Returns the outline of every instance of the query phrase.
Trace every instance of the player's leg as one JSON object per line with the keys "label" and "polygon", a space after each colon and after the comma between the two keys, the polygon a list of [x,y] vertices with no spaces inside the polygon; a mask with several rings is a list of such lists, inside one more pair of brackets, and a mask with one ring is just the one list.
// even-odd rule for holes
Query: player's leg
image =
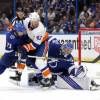
{"label": "player's leg", "polygon": [[[47,65],[47,59],[37,58],[35,62],[36,67],[41,71],[42,75],[42,80],[41,78],[40,82],[43,87],[48,87],[53,85],[54,83],[52,79],[52,75],[50,70],[48,66]],[[38,48],[40,49],[37,49],[36,53],[34,55],[36,56],[45,57],[48,51],[47,46],[47,45],[48,44],[44,43]]]}
{"label": "player's leg", "polygon": [[10,76],[10,79],[14,81],[20,81],[21,79],[22,72],[24,69],[26,65],[26,62],[22,62],[26,60],[26,57],[21,56],[24,54],[20,53],[17,53],[18,59],[16,62],[17,67],[16,68],[14,71],[15,71],[15,76]]}
{"label": "player's leg", "polygon": [[[21,60],[24,61],[26,60],[26,56],[28,55],[22,52],[17,51],[18,61],[16,62],[17,66],[15,70],[17,70],[15,72],[15,76],[11,76],[10,79],[16,81],[20,81],[21,79],[22,72],[24,69],[26,65],[25,62],[21,62]],[[17,38],[16,41],[17,41],[16,46],[17,48],[24,44],[28,43],[29,41],[29,39],[27,35],[23,35],[21,38]],[[14,43],[14,45],[15,45],[15,44]]]}
{"label": "player's leg", "polygon": [[0,74],[2,74],[6,69],[10,67],[16,62],[17,58],[15,55],[15,52],[13,51],[14,52],[6,53],[1,57],[0,62]]}

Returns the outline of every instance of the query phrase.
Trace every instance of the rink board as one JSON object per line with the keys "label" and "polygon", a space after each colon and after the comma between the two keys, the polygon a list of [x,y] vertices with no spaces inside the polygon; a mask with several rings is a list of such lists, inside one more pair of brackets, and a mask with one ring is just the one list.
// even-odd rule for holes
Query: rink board
{"label": "rink board", "polygon": [[[97,34],[93,35],[94,34],[90,35],[85,34],[85,35],[82,36],[82,61],[92,61],[97,58],[100,54],[100,35]],[[75,61],[79,60],[78,59],[78,35],[50,35],[50,41],[55,38],[57,38],[61,44],[63,44],[70,41],[72,42],[74,46],[74,50],[73,50],[72,54],[75,58]],[[5,35],[0,35],[0,55],[2,55],[5,51],[6,37]],[[96,62],[99,62],[100,64],[100,59]]]}

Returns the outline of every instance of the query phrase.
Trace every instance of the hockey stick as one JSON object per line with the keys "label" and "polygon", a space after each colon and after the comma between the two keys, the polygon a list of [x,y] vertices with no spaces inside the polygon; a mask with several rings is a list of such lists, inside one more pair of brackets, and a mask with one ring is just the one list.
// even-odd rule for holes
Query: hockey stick
{"label": "hockey stick", "polygon": [[49,60],[60,60],[69,61],[63,58],[57,58],[49,57],[45,57],[33,56],[29,55],[26,57],[31,58],[35,58],[42,59],[46,60],[44,59]]}
{"label": "hockey stick", "polygon": [[[60,60],[69,61],[63,58],[57,58],[49,57],[45,57],[33,56],[28,55],[29,58],[37,58],[42,59],[55,60]],[[100,55],[98,56],[92,61],[83,61],[81,62],[91,63],[95,63],[99,61],[100,59]]]}
{"label": "hockey stick", "polygon": [[99,61],[100,59],[100,55],[98,56],[92,61],[81,61],[84,62],[91,63],[95,63]]}

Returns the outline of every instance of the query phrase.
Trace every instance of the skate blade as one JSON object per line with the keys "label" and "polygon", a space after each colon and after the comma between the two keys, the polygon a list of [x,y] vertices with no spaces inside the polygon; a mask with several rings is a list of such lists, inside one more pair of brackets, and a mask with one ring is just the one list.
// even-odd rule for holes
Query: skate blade
{"label": "skate blade", "polygon": [[44,90],[49,90],[47,89],[51,90],[49,89],[54,90],[56,89],[55,85],[54,84],[53,86],[47,87],[39,86]]}
{"label": "skate blade", "polygon": [[91,86],[90,89],[91,91],[100,90],[100,86]]}
{"label": "skate blade", "polygon": [[49,87],[42,87],[41,86],[42,90],[47,90],[51,88]]}
{"label": "skate blade", "polygon": [[29,82],[28,81],[28,85],[31,86],[40,86],[40,84],[39,83]]}
{"label": "skate blade", "polygon": [[20,86],[20,81],[17,81],[9,79],[9,82],[17,86]]}

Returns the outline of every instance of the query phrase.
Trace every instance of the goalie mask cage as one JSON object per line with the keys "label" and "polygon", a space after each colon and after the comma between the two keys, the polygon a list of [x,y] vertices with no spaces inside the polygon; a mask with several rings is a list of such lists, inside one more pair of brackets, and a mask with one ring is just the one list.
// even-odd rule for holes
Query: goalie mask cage
{"label": "goalie mask cage", "polygon": [[100,63],[100,28],[81,28],[78,33],[78,57],[79,65],[81,65],[81,62],[95,63],[99,62],[97,63]]}

